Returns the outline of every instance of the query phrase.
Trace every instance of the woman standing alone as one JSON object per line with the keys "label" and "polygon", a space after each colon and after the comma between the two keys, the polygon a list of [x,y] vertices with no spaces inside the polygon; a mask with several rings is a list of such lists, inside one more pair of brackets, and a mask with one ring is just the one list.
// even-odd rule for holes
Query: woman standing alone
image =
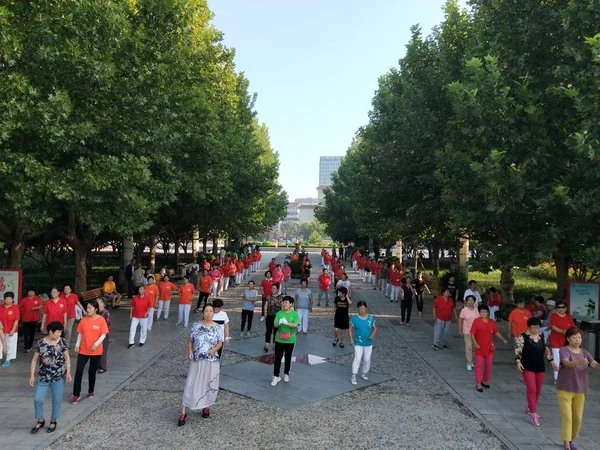
{"label": "woman standing alone", "polygon": [[276,386],[281,381],[280,372],[282,358],[285,354],[284,376],[283,378],[284,382],[289,382],[289,375],[291,368],[291,364],[293,351],[296,340],[296,329],[298,328],[299,320],[298,313],[292,309],[294,299],[290,296],[284,296],[281,303],[282,309],[275,315],[274,326],[276,330],[275,345],[275,353],[274,372],[271,385]]}

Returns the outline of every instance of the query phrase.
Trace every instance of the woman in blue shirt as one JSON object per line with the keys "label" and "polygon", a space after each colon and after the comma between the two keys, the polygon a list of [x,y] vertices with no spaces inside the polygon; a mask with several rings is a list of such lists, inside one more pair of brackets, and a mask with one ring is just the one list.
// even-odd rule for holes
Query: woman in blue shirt
{"label": "woman in blue shirt", "polygon": [[361,361],[363,365],[362,369],[361,378],[368,381],[367,374],[369,370],[373,344],[373,340],[377,332],[377,326],[373,317],[367,314],[367,305],[365,301],[359,301],[357,304],[358,314],[353,316],[350,322],[350,344],[355,348],[355,357],[352,366],[352,371],[351,384],[357,385],[356,377]]}

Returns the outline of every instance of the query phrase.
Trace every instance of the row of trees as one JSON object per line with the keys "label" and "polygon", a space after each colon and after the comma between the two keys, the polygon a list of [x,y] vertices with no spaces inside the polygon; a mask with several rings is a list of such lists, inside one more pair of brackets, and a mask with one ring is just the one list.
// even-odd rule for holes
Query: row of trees
{"label": "row of trees", "polygon": [[445,20],[425,38],[417,26],[412,28],[412,37],[398,66],[380,78],[368,124],[359,130],[326,196],[326,203],[316,213],[334,239],[346,242],[371,236],[387,246],[398,237],[423,244],[434,250],[456,247],[461,238],[469,238],[479,249],[481,267],[503,267],[505,279],[511,279],[514,266],[532,265],[546,259],[555,261],[559,292],[563,294],[571,267],[580,278],[597,277],[600,264],[600,203],[597,196],[600,177],[600,13],[596,0],[572,2],[508,2],[497,0],[469,0],[469,10],[462,9],[452,0],[444,6]]}
{"label": "row of trees", "polygon": [[26,242],[42,237],[49,242],[65,242],[73,249],[76,262],[76,288],[86,289],[86,257],[100,239],[106,242],[127,236],[152,247],[161,236],[170,236],[172,243],[196,230],[203,236],[224,236],[238,238],[263,232],[285,216],[287,197],[277,182],[279,158],[270,145],[267,127],[258,122],[254,109],[255,96],[250,93],[248,80],[234,68],[234,51],[222,45],[222,35],[210,22],[212,15],[205,0],[120,0],[103,3],[91,0],[28,2],[9,0],[0,5],[0,175],[3,183],[0,205],[0,237],[8,246],[10,267],[19,267]]}

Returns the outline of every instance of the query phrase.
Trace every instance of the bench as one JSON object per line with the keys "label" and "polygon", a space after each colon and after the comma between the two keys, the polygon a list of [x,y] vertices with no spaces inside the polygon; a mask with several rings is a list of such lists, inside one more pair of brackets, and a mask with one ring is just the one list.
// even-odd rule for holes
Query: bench
{"label": "bench", "polygon": [[[80,293],[81,298],[82,302],[86,302],[103,298],[103,288],[96,288],[90,290],[84,291]],[[120,307],[130,307],[130,300],[125,298],[122,296],[120,303]],[[112,305],[108,304],[106,306],[107,308]]]}

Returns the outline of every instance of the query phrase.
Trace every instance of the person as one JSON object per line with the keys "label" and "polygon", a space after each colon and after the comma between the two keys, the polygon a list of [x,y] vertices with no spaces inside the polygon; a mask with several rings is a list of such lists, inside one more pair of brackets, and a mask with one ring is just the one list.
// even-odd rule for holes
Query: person
{"label": "person", "polygon": [[384,262],[380,271],[378,281],[379,290],[383,292],[385,297],[387,297],[386,288],[387,279],[389,274],[389,267],[388,262]]}
{"label": "person", "polygon": [[276,314],[281,308],[282,296],[278,294],[279,286],[275,283],[271,285],[271,292],[262,306],[263,317],[266,317],[266,326],[265,339],[264,352],[268,352],[270,343],[273,338],[274,342],[274,323]]}
{"label": "person", "polygon": [[308,254],[306,255],[305,255],[303,259],[301,271],[303,278],[309,280],[311,275],[311,270],[312,266],[310,258],[309,259]]}
{"label": "person", "polygon": [[346,333],[349,328],[349,308],[352,303],[351,299],[348,296],[348,291],[346,287],[341,287],[337,290],[337,294],[334,300],[331,312],[334,316],[334,337],[333,344],[334,348],[339,342],[340,347],[344,349],[345,345],[344,342]]}
{"label": "person", "polygon": [[73,397],[71,404],[76,405],[80,400],[81,388],[83,372],[88,362],[90,363],[88,371],[88,398],[93,398],[95,389],[96,375],[100,365],[103,349],[103,342],[109,332],[107,323],[103,317],[98,314],[99,306],[97,301],[89,301],[86,307],[87,315],[81,319],[77,328],[78,337],[75,346],[75,350],[78,354],[74,384],[73,389]]}
{"label": "person", "polygon": [[490,320],[496,321],[495,313],[499,310],[501,304],[501,300],[500,296],[495,287],[491,286],[489,289],[490,292],[488,300],[488,306],[490,310]]}
{"label": "person", "polygon": [[[550,335],[550,345],[554,360],[560,363],[560,349],[566,345],[566,341],[565,336],[567,331],[576,326],[571,315],[567,313],[567,306],[565,302],[559,301],[557,304],[556,312],[552,316],[550,320],[550,326],[551,330]],[[555,384],[558,377],[558,368],[556,368],[554,372],[554,378]]]}
{"label": "person", "polygon": [[9,291],[8,291],[3,294],[4,305],[0,306],[0,321],[3,326],[3,330],[5,337],[6,349],[5,360],[2,366],[6,367],[11,364],[11,360],[16,359],[18,339],[18,328],[20,317],[20,310],[18,306],[14,304],[14,293]]}
{"label": "person", "polygon": [[455,276],[450,274],[447,284],[443,287],[449,289],[450,293],[450,297],[453,301],[455,305],[457,305],[459,296],[459,290],[456,284]]}
{"label": "person", "polygon": [[297,330],[297,334],[301,334],[308,335],[308,328],[309,316],[312,311],[314,298],[313,300],[312,292],[308,287],[308,279],[302,279],[300,283],[300,288],[296,292],[294,296],[294,309],[298,312],[299,318],[299,325]]}
{"label": "person", "polygon": [[532,425],[539,427],[540,425],[539,415],[537,413],[537,403],[541,394],[545,372],[545,359],[552,364],[553,368],[557,370],[558,366],[555,362],[549,347],[547,345],[544,335],[540,333],[541,321],[537,318],[530,318],[527,323],[528,327],[527,331],[522,333],[515,341],[515,359],[518,371],[522,374],[527,393],[527,403],[526,414],[529,414]]}
{"label": "person", "polygon": [[449,331],[453,318],[457,316],[453,301],[450,295],[450,290],[446,288],[442,290],[442,295],[436,298],[433,304],[434,334],[432,349],[438,350],[441,343],[445,350],[448,348],[448,341]]}
{"label": "person", "polygon": [[495,351],[495,346],[493,342],[493,337],[496,336],[506,345],[507,341],[498,330],[494,321],[489,320],[489,306],[480,304],[478,308],[479,309],[480,317],[474,320],[470,331],[475,351],[475,368],[476,388],[478,392],[483,392],[482,387],[490,388],[489,382],[491,377],[493,358]]}
{"label": "person", "polygon": [[148,316],[148,320],[147,331],[151,331],[152,329],[154,318],[154,314],[158,301],[159,296],[159,292],[158,285],[155,283],[155,279],[153,275],[149,275],[147,279],[148,283],[145,287],[145,293],[148,298],[149,304],[150,306]]}
{"label": "person", "polygon": [[415,296],[417,304],[418,316],[421,317],[422,315],[424,306],[423,297],[424,290],[427,290],[428,294],[432,294],[429,288],[425,282],[422,272],[417,272],[417,278],[415,281],[415,288],[416,294]]}
{"label": "person", "polygon": [[51,322],[57,321],[64,326],[67,321],[67,306],[65,300],[59,296],[59,292],[57,288],[53,287],[50,292],[50,299],[45,302],[40,330],[45,334],[47,330],[46,326]]}
{"label": "person", "polygon": [[198,289],[199,285],[198,284],[199,278],[198,274],[200,269],[199,263],[198,265],[196,258],[190,266],[189,277],[191,284],[195,287],[193,288]]}
{"label": "person", "polygon": [[[130,319],[131,321],[129,335],[129,343],[127,348],[129,349],[133,347],[135,342],[135,335],[139,324],[140,330],[139,347],[142,347],[145,343],[147,335],[147,320],[150,307],[150,303],[148,297],[145,296],[145,286],[138,286],[138,295],[135,296],[131,302],[130,307]],[[159,308],[159,315],[160,313],[160,306]]]}
{"label": "person", "polygon": [[190,311],[193,297],[195,293],[194,285],[190,282],[188,277],[184,275],[183,279],[183,283],[178,288],[179,295],[178,316],[178,320],[176,326],[183,324],[184,328],[188,327]]}
{"label": "person", "polygon": [[213,296],[213,300],[217,298],[219,285],[223,276],[218,264],[214,263],[213,262],[212,269],[209,273],[209,275],[211,278],[211,291]]}
{"label": "person", "polygon": [[35,335],[40,315],[40,310],[43,309],[43,301],[38,297],[33,289],[29,289],[27,292],[27,296],[23,298],[19,304],[20,312],[22,323],[22,328],[24,344],[24,352],[29,353],[33,347],[35,338]]}
{"label": "person", "polygon": [[270,295],[272,286],[274,282],[272,278],[272,274],[271,271],[266,271],[264,275],[266,277],[262,281],[260,286],[261,288],[262,305],[261,312],[261,317],[260,322],[264,321],[265,319],[264,309],[267,298]]}
{"label": "person", "polygon": [[473,361],[473,350],[472,339],[470,332],[474,320],[480,317],[479,310],[474,307],[475,301],[475,297],[471,295],[466,298],[466,306],[461,310],[458,321],[458,328],[459,336],[463,337],[465,346],[466,367],[468,371],[472,371],[474,366]]}
{"label": "person", "polygon": [[[248,283],[248,288],[244,292],[242,296],[242,305],[241,326],[241,330],[240,339],[248,337],[251,330],[253,318],[254,313],[255,303],[258,299],[258,290],[255,289],[255,282],[251,280]],[[246,332],[244,329],[246,326],[246,322],[247,324]]]}
{"label": "person", "polygon": [[213,321],[214,311],[212,304],[208,303],[202,309],[203,316],[202,320],[193,324],[191,328],[190,337],[187,342],[188,358],[191,361],[184,389],[181,408],[178,422],[178,426],[184,426],[188,419],[185,409],[196,410],[202,410],[202,418],[210,417],[209,407],[215,403],[219,392],[220,368],[220,361],[217,354],[222,348],[224,340],[223,328]]}
{"label": "person", "polygon": [[34,409],[37,422],[35,427],[31,429],[31,434],[35,434],[45,426],[44,409],[45,399],[49,389],[51,393],[52,403],[51,421],[47,433],[54,432],[57,426],[57,421],[61,418],[62,400],[66,380],[69,384],[72,380],[70,367],[71,363],[66,341],[62,336],[64,328],[62,323],[54,321],[47,324],[48,335],[37,342],[30,366],[30,374],[29,385],[34,388]]}
{"label": "person", "polygon": [[[127,292],[128,298],[132,299],[134,295],[134,286],[133,279],[134,281],[135,263],[136,263],[135,259],[132,259],[125,269],[125,277],[127,284]],[[165,276],[162,274],[161,272],[161,276]],[[166,266],[165,269],[165,274],[166,272]]]}
{"label": "person", "polygon": [[480,291],[475,280],[470,280],[468,283],[468,287],[465,291],[463,297],[463,304],[468,296],[472,294],[475,298],[475,308],[478,308],[479,304],[483,303],[482,302],[481,292]]}
{"label": "person", "polygon": [[141,263],[136,264],[136,268],[133,273],[133,286],[134,294],[138,292],[138,288],[145,285],[146,277],[145,278],[146,272]]}
{"label": "person", "polygon": [[393,268],[390,274],[390,281],[391,287],[390,302],[398,302],[398,297],[400,292],[400,288],[402,275],[399,268]]}
{"label": "person", "polygon": [[581,348],[582,340],[582,331],[576,327],[572,327],[565,334],[567,344],[559,351],[560,363],[559,375],[556,384],[556,392],[561,420],[561,435],[564,449],[577,450],[573,442],[578,437],[582,423],[585,400],[585,395],[589,389],[589,367],[600,371],[600,365],[587,350]]}
{"label": "person", "polygon": [[373,290],[377,290],[378,280],[381,270],[381,265],[374,259],[372,260],[371,269],[371,278],[373,286]]}
{"label": "person", "polygon": [[120,303],[122,296],[118,293],[115,282],[113,280],[113,276],[109,275],[103,285],[102,291],[104,296],[111,302],[112,309],[117,309],[120,307]]}
{"label": "person", "polygon": [[277,282],[280,285],[279,294],[283,294],[283,286],[284,276],[282,268],[280,264],[277,264],[275,269],[272,273],[273,282]]}
{"label": "person", "polygon": [[545,320],[542,320],[542,326],[541,331],[544,335],[547,341],[550,339],[550,333],[551,331],[550,322],[552,315],[556,313],[556,303],[554,300],[548,299],[545,304],[547,311],[547,315]]}
{"label": "person", "polygon": [[[214,309],[213,321],[219,325],[223,329],[224,337],[224,345],[227,345],[231,339],[230,334],[230,330],[228,314],[222,310],[224,304],[223,300],[219,299],[215,299],[213,303],[213,311]],[[222,349],[220,349],[217,355],[219,358],[221,357]]]}
{"label": "person", "polygon": [[104,319],[107,325],[108,331],[104,340],[102,343],[102,353],[100,361],[100,366],[98,370],[98,374],[104,374],[107,370],[107,359],[108,349],[110,341],[110,336],[111,318],[110,313],[105,304],[104,299],[99,299],[98,302],[99,309],[99,313]]}
{"label": "person", "polygon": [[531,312],[531,316],[539,318],[541,321],[546,320],[547,316],[547,311],[544,305],[545,300],[543,296],[536,296],[533,302]]}
{"label": "person", "polygon": [[196,314],[200,312],[201,305],[203,300],[205,305],[208,303],[208,299],[210,295],[212,279],[208,274],[208,272],[206,269],[202,269],[202,273],[199,279],[199,292],[200,290],[198,301],[195,310]]}
{"label": "person", "polygon": [[403,282],[401,286],[402,291],[401,300],[401,324],[409,326],[410,322],[413,304],[413,299],[416,295],[416,291],[412,283],[411,277],[406,277]]}
{"label": "person", "polygon": [[525,308],[525,304],[523,299],[517,299],[517,308],[513,309],[510,314],[508,318],[507,334],[510,336],[512,330],[512,334],[515,339],[527,330],[527,320],[532,317],[530,311]]}
{"label": "person", "polygon": [[7,347],[6,340],[4,332],[4,327],[2,323],[2,321],[0,321],[0,359],[5,356],[6,356],[7,351]]}
{"label": "person", "polygon": [[159,294],[158,309],[157,313],[156,320],[159,320],[164,308],[164,320],[168,319],[171,300],[172,298],[172,293],[177,290],[177,286],[171,282],[169,276],[166,274],[158,284]]}
{"label": "person", "polygon": [[347,273],[343,272],[340,275],[340,279],[336,284],[336,289],[338,290],[342,287],[346,288],[348,292],[348,295],[351,296],[352,290],[351,282],[348,278],[348,277]]}
{"label": "person", "polygon": [[377,332],[377,327],[375,319],[371,315],[367,314],[367,305],[365,301],[358,301],[357,306],[358,314],[354,315],[350,321],[350,343],[354,348],[355,354],[352,366],[351,384],[357,385],[356,377],[362,360],[362,367],[361,378],[364,380],[369,380],[367,375],[369,371],[373,345],[373,340]]}
{"label": "person", "polygon": [[237,286],[241,285],[243,277],[244,269],[244,262],[240,259],[238,259],[235,263],[236,267],[235,284]]}
{"label": "person", "polygon": [[319,289],[319,293],[317,307],[321,307],[321,299],[324,294],[326,303],[325,306],[328,307],[329,305],[329,292],[331,284],[331,277],[327,269],[324,268],[321,275],[318,277]]}
{"label": "person", "polygon": [[282,271],[284,276],[283,281],[283,291],[284,295],[287,295],[287,290],[289,282],[291,278],[291,268],[289,262],[290,261],[284,261],[284,265],[282,269]]}
{"label": "person", "polygon": [[296,340],[296,330],[299,325],[299,317],[297,312],[292,309],[295,299],[289,296],[282,297],[281,305],[282,309],[277,312],[274,321],[274,327],[276,331],[275,342],[275,356],[273,376],[270,386],[275,386],[281,381],[280,372],[282,359],[285,354],[284,374],[283,378],[284,382],[289,382],[289,378],[291,366],[293,351]]}
{"label": "person", "polygon": [[72,331],[73,325],[76,319],[77,314],[76,311],[76,307],[78,307],[83,311],[83,315],[85,315],[85,309],[81,303],[80,304],[79,298],[76,294],[72,292],[72,288],[69,284],[65,284],[63,288],[63,292],[60,296],[64,299],[67,306],[67,321],[65,325],[64,332],[64,337],[67,342],[67,344],[70,348],[71,343]]}

